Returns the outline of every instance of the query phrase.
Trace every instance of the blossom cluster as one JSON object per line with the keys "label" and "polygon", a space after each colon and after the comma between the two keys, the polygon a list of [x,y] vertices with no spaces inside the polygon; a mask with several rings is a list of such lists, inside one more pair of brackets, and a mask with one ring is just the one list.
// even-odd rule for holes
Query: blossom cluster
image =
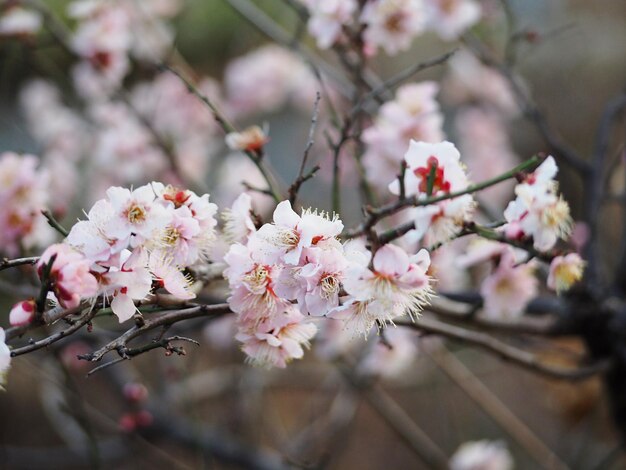
{"label": "blossom cluster", "polygon": [[[112,310],[121,322],[128,320],[137,310],[134,302],[147,298],[156,288],[163,288],[178,299],[190,299],[196,296],[191,289],[189,279],[182,270],[206,258],[215,235],[217,205],[209,202],[209,195],[198,196],[193,192],[154,182],[131,191],[120,187],[110,187],[105,198],[96,202],[87,215],[87,220],[76,223],[63,243],[52,245],[44,251],[37,264],[39,275],[48,286],[51,299],[65,308],[77,307],[84,299],[95,299],[100,296],[110,300]],[[35,309],[26,302],[20,302],[11,311],[11,323],[15,326],[32,322]]]}
{"label": "blossom cluster", "polygon": [[319,48],[326,49],[334,45],[349,42],[350,31],[363,28],[364,50],[368,55],[374,55],[380,47],[388,54],[393,55],[409,48],[414,38],[430,30],[435,32],[445,41],[456,39],[465,31],[479,21],[481,14],[479,3],[472,0],[368,0],[362,5],[355,0],[301,0],[310,15],[308,26],[309,33],[315,38]]}
{"label": "blossom cluster", "polygon": [[343,223],[336,217],[306,209],[299,216],[291,207],[288,200],[278,204],[273,216],[273,223],[264,224],[256,231],[248,218],[249,205],[237,204],[239,213],[229,212],[229,227],[239,227],[232,232],[240,234],[237,243],[233,244],[224,259],[228,266],[224,273],[232,292],[228,300],[233,311],[237,313],[238,339],[244,344],[243,348],[253,361],[283,367],[290,359],[302,357],[302,345],[307,345],[317,328],[308,318],[328,317],[342,320],[346,328],[356,334],[367,334],[376,323],[381,326],[406,313],[417,314],[426,303],[431,292],[430,279],[426,273],[429,263],[428,253],[424,250],[411,257],[398,246],[386,245],[378,249],[374,255],[359,241],[342,244],[337,239],[343,229]]}
{"label": "blossom cluster", "polygon": [[509,203],[504,213],[507,223],[504,229],[508,238],[519,239],[525,237],[532,237],[535,249],[544,251],[553,248],[559,239],[567,239],[571,232],[573,222],[570,213],[569,205],[558,193],[558,185],[554,179],[558,170],[554,157],[549,157],[532,173],[525,176],[523,181],[515,187],[516,199]]}

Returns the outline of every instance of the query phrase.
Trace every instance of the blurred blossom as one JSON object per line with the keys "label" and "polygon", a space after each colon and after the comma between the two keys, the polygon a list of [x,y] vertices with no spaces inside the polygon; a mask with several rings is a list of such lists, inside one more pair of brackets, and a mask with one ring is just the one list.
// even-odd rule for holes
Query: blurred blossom
{"label": "blurred blossom", "polygon": [[387,328],[381,333],[382,337],[374,339],[366,355],[359,364],[358,368],[359,372],[368,375],[373,375],[385,378],[399,378],[404,374],[413,366],[418,353],[418,335],[416,331],[408,328]]}
{"label": "blurred blossom", "polygon": [[521,316],[527,304],[537,295],[538,287],[538,282],[535,276],[533,263],[517,264],[512,250],[508,247],[502,253],[497,266],[492,273],[485,278],[481,285],[480,292],[483,298],[483,310],[486,317],[496,319],[509,319]]}
{"label": "blurred blossom", "polygon": [[468,29],[479,21],[481,17],[481,6],[477,1],[471,0],[427,0],[425,3],[427,14],[429,28],[433,30],[444,40],[449,41],[457,39]]}
{"label": "blurred blossom", "polygon": [[426,14],[424,10],[424,2],[420,0],[374,0],[366,3],[360,19],[366,26],[364,34],[366,52],[371,55],[375,53],[378,48],[383,48],[387,54],[393,55],[409,48],[413,39],[425,30],[426,22]]}
{"label": "blurred blossom", "polygon": [[438,85],[434,82],[424,82],[403,85],[397,90],[394,100],[386,102],[380,108],[373,125],[364,130],[363,139],[366,145],[366,151],[362,159],[370,182],[380,188],[388,186],[400,173],[401,164],[408,149],[410,140],[435,143],[443,140],[443,116],[440,111],[439,105],[435,98],[439,90]]}
{"label": "blurred blossom", "polygon": [[[483,181],[491,179],[515,167],[519,160],[517,156],[512,149],[505,123],[500,115],[491,108],[470,107],[460,111],[455,120],[455,126],[458,137],[458,143],[470,176],[473,181]],[[508,180],[486,189],[480,193],[489,206],[498,209],[503,209],[511,196],[514,184],[513,180]]]}
{"label": "blurred blossom", "polygon": [[463,443],[452,457],[449,463],[451,470],[513,470],[513,460],[504,443],[497,441],[482,440]]}
{"label": "blurred blossom", "polygon": [[0,36],[13,36],[24,37],[36,34],[41,29],[42,21],[41,15],[37,12],[17,6],[7,7],[0,13]]}
{"label": "blurred blossom", "polygon": [[54,232],[40,212],[48,207],[49,199],[49,176],[47,172],[38,167],[39,163],[38,158],[32,155],[20,155],[10,152],[0,153],[0,250],[10,256],[15,256],[20,252],[20,248],[31,248],[48,244],[54,240]]}
{"label": "blurred blossom", "polygon": [[514,117],[519,114],[519,108],[512,90],[506,79],[497,71],[480,63],[479,59],[470,52],[464,49],[455,54],[449,61],[449,72],[444,81],[444,96],[454,104],[458,104],[476,101],[494,106],[505,116],[509,118]]}

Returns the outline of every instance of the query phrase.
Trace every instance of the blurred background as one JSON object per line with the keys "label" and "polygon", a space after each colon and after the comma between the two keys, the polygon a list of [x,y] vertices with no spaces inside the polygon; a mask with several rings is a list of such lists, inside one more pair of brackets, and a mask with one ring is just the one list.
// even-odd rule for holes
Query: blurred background
{"label": "blurred background", "polygon": [[[518,468],[549,468],[555,461],[538,462],[532,448],[545,457],[547,448],[566,466],[579,469],[626,468],[600,379],[570,383],[543,379],[477,350],[452,343],[444,348],[437,338],[419,337],[417,358],[408,372],[396,377],[379,379],[364,392],[349,382],[350,366],[324,361],[315,350],[283,370],[268,371],[247,366],[233,339],[232,324],[226,319],[188,322],[182,331],[199,339],[200,346],[186,345],[187,356],[165,355],[159,349],[87,378],[91,365],[75,360],[76,355],[94,348],[97,340],[109,338],[119,328],[113,319],[102,319],[95,334],[70,339],[53,348],[14,359],[7,391],[0,396],[0,468],[140,468],[272,468],[283,459],[294,467],[347,469],[427,468],[395,430],[406,416],[449,456],[464,442],[485,439],[505,441]],[[519,26],[539,33],[540,39],[519,49],[518,69],[539,105],[560,135],[583,155],[590,154],[597,125],[605,104],[626,86],[626,3],[622,0],[510,0]],[[220,81],[230,61],[268,42],[267,38],[222,0],[187,0],[172,21],[176,48],[197,74]],[[33,49],[18,41],[0,39],[0,151],[40,153],[42,149],[30,132],[18,98],[25,84],[36,77],[51,80],[62,90],[70,89],[68,70],[73,62],[56,44]],[[252,123],[267,123],[271,136],[266,155],[282,183],[287,186],[297,173],[309,129],[312,108],[287,106],[253,118]],[[429,34],[419,37],[410,50],[393,57],[379,56],[371,66],[386,78],[412,64],[449,50],[452,46]],[[317,179],[303,187],[302,204],[330,209],[330,155],[320,136],[315,143],[315,157],[322,167]],[[510,126],[514,152],[524,159],[545,147],[532,127],[519,117]],[[0,324],[7,325],[10,306],[24,295],[12,276],[3,271],[0,284]],[[256,3],[287,31],[294,29],[298,16],[280,0],[266,0]],[[345,182],[342,218],[348,227],[360,219],[360,203],[355,186]],[[575,215],[580,209],[579,184],[565,169],[560,177],[562,190]],[[82,187],[64,217],[68,225],[94,202],[88,188]],[[552,346],[575,356],[584,350],[576,341],[562,340]],[[455,140],[450,107],[442,100],[449,140]],[[445,66],[420,73],[418,80],[443,78]],[[502,35],[497,22],[479,27],[477,34]],[[63,18],[67,2],[50,0],[47,6]],[[500,1],[481,1],[485,12],[501,11]],[[621,165],[610,182],[617,188],[624,184]],[[604,216],[609,227],[614,215],[609,208]],[[620,234],[615,230],[606,242],[613,243]],[[209,169],[205,182],[216,179]],[[305,34],[304,42],[314,44]]]}

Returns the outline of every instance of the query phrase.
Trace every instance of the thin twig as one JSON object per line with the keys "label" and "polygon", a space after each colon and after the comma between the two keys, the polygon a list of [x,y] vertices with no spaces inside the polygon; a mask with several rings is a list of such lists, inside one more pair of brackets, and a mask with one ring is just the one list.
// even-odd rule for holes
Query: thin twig
{"label": "thin twig", "polygon": [[19,266],[28,265],[33,265],[37,263],[40,257],[25,257],[23,258],[18,258],[14,259],[4,258],[0,260],[0,271],[11,268]]}
{"label": "thin twig", "polygon": [[572,381],[584,380],[607,371],[611,365],[610,361],[599,361],[588,366],[572,367],[565,368],[543,363],[536,355],[509,345],[496,338],[481,332],[455,326],[422,316],[413,323],[407,322],[396,322],[396,324],[411,328],[428,333],[439,335],[482,348],[498,356],[504,360],[509,361],[531,371],[549,378]]}
{"label": "thin twig", "polygon": [[463,190],[424,199],[420,199],[419,195],[399,199],[394,202],[388,204],[377,208],[366,208],[367,215],[365,220],[360,226],[355,229],[347,231],[342,235],[347,238],[354,238],[364,234],[383,218],[393,214],[407,207],[415,207],[426,206],[482,190],[514,177],[520,173],[533,170],[545,159],[537,154],[514,168],[496,177],[478,184],[470,185]]}
{"label": "thin twig", "polygon": [[373,99],[380,97],[384,93],[394,89],[408,79],[417,74],[432,67],[446,63],[458,50],[458,47],[439,56],[419,63],[409,67],[390,78],[364,95],[351,110],[350,114],[355,115]]}
{"label": "thin twig", "polygon": [[169,326],[181,321],[206,316],[217,316],[231,312],[228,304],[216,304],[214,305],[198,305],[166,312],[159,316],[146,318],[142,326],[134,326],[115,339],[99,349],[92,353],[81,355],[80,359],[94,362],[101,360],[103,356],[115,349],[121,357],[127,356],[129,342],[147,332],[162,326]]}
{"label": "thin twig", "polygon": [[319,166],[314,167],[306,176],[304,173],[309,154],[314,142],[314,137],[319,114],[319,105],[321,97],[320,93],[316,91],[316,96],[307,142],[303,154],[297,178],[293,182],[288,191],[290,203],[294,205],[300,188],[304,182],[313,177],[319,169]]}
{"label": "thin twig", "polygon": [[[195,86],[178,71],[167,64],[160,64],[158,68],[168,71],[177,77],[186,87],[188,91],[202,101],[208,107],[217,123],[218,123],[225,133],[237,132],[237,128],[225,117],[214,103],[207,97],[200,92],[196,86]],[[282,197],[278,189],[275,179],[269,170],[264,164],[259,154],[252,151],[243,151],[254,164],[255,164],[267,183],[269,188],[269,192],[276,202],[282,201]]]}
{"label": "thin twig", "polygon": [[49,210],[46,209],[41,211],[42,215],[46,218],[49,225],[60,233],[63,237],[67,237],[69,233],[67,229],[66,229],[57,221]]}
{"label": "thin twig", "polygon": [[96,309],[92,311],[88,312],[81,318],[75,322],[69,327],[51,335],[46,338],[23,347],[12,350],[10,355],[13,357],[28,353],[47,347],[64,338],[73,334],[91,321],[97,312]]}

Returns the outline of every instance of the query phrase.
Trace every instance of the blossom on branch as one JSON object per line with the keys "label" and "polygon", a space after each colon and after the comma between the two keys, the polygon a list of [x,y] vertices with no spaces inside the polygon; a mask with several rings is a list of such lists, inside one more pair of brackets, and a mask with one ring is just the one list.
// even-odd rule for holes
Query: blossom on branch
{"label": "blossom on branch", "polygon": [[535,249],[544,251],[551,249],[559,239],[567,239],[571,232],[573,223],[568,203],[558,193],[558,185],[554,178],[558,170],[554,159],[550,156],[532,173],[526,176],[523,182],[516,186],[515,191],[517,198],[509,203],[504,213],[507,223],[504,229],[507,237],[515,239],[523,237],[532,237]]}
{"label": "blossom on branch", "polygon": [[[407,167],[403,177],[405,196],[416,196],[421,200],[445,195],[466,189],[469,183],[464,167],[460,161],[460,154],[453,144],[447,141],[436,144],[421,142],[411,141],[409,149],[405,156]],[[425,239],[426,244],[430,245],[448,240],[461,230],[462,224],[470,218],[475,205],[474,200],[471,194],[467,194],[413,209],[415,224],[415,235],[417,239]],[[394,194],[400,195],[400,181],[396,180],[390,184],[389,190]]]}
{"label": "blossom on branch", "polygon": [[582,279],[586,262],[576,253],[571,253],[564,256],[558,256],[553,259],[550,265],[549,274],[547,281],[548,288],[552,289],[559,293],[566,291],[576,283]]}

